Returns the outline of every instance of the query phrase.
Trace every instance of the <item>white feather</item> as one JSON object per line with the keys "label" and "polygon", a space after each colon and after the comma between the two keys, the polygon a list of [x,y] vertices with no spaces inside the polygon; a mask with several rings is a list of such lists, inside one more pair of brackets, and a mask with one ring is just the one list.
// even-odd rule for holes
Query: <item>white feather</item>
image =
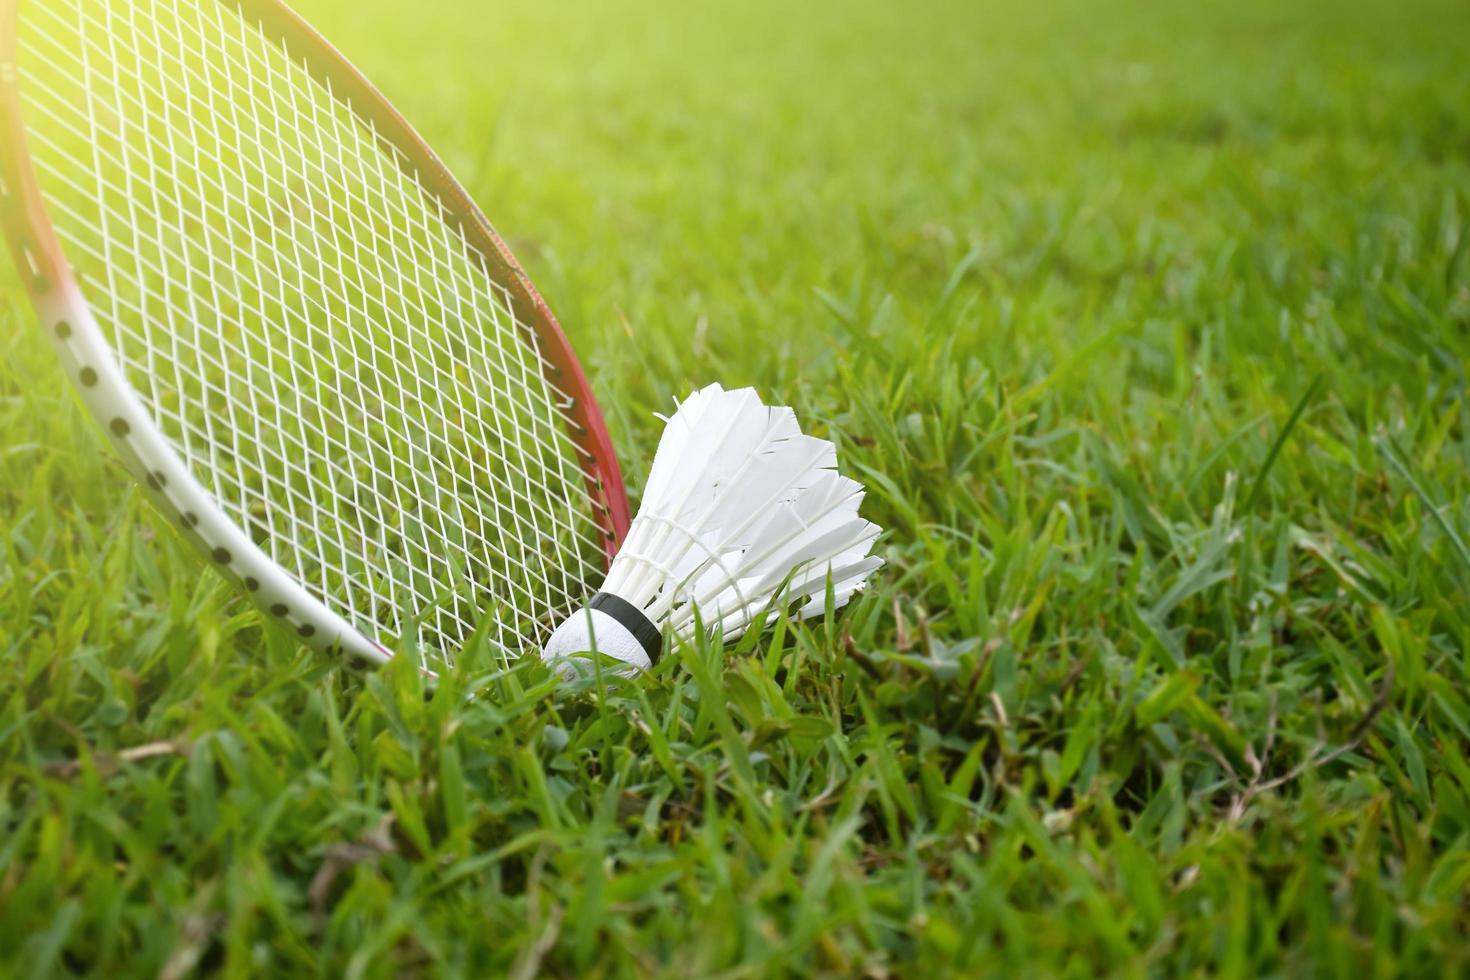
{"label": "white feather", "polygon": [[[836,450],[830,442],[802,434],[791,408],[765,406],[751,388],[727,391],[716,383],[692,393],[666,421],[639,511],[601,589],[629,601],[665,633],[688,639],[699,622],[726,637],[738,636],[764,608],[786,604],[803,618],[825,612],[829,578],[836,607],[845,603],[883,561],[868,554],[881,529],[858,516],[863,487],[836,472]],[[595,621],[579,611],[558,629],[554,652],[550,644],[542,656],[560,656],[581,641],[591,644],[578,625]]]}

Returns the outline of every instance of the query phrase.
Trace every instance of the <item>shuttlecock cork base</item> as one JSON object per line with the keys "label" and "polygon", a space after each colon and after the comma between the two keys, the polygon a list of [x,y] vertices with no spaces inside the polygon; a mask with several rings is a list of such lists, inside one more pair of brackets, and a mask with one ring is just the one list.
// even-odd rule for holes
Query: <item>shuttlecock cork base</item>
{"label": "shuttlecock cork base", "polygon": [[858,483],[836,473],[836,450],[830,442],[802,434],[791,408],[766,406],[752,389],[727,390],[714,384],[692,393],[668,420],[655,455],[641,506],[597,596],[557,628],[541,652],[551,662],[593,650],[645,670],[655,662],[664,635],[688,641],[700,626],[726,640],[740,636],[766,608],[781,604],[799,619],[824,613],[830,587],[833,607],[841,606],[884,561],[868,554],[881,529],[857,515],[864,491]]}
{"label": "shuttlecock cork base", "polygon": [[641,669],[649,669],[657,662],[662,646],[661,634],[657,626],[633,605],[620,597],[606,592],[599,592],[589,601],[588,605],[565,620],[553,633],[543,648],[542,657],[550,662],[594,651]]}

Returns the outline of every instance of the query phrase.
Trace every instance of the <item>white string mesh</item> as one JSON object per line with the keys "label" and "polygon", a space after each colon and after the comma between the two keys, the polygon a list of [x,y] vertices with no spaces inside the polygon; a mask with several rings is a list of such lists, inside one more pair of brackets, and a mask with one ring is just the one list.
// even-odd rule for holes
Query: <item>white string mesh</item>
{"label": "white string mesh", "polygon": [[121,366],[162,431],[224,508],[282,568],[359,630],[386,643],[415,634],[425,667],[443,666],[482,617],[489,616],[491,639],[510,655],[539,640],[581,595],[598,558],[600,534],[567,431],[567,397],[548,384],[533,333],[516,320],[509,295],[405,160],[360,116],[230,5],[212,0],[28,0],[21,4],[18,53],[28,141],[50,213],[93,313],[114,344]]}

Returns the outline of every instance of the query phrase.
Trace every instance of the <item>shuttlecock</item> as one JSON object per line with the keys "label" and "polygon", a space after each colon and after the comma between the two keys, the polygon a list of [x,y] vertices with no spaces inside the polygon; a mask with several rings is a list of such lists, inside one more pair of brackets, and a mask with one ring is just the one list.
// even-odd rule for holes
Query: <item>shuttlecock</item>
{"label": "shuttlecock", "polygon": [[883,560],[868,554],[881,529],[857,515],[864,489],[836,472],[836,452],[831,442],[803,435],[791,408],[766,406],[752,389],[726,390],[716,383],[691,394],[667,420],[639,510],[599,592],[555,629],[541,654],[549,662],[592,650],[645,670],[657,660],[664,634],[689,639],[700,625],[729,640],[742,634],[762,611],[774,604],[785,606],[800,618],[824,612],[829,579],[835,607],[844,604]]}

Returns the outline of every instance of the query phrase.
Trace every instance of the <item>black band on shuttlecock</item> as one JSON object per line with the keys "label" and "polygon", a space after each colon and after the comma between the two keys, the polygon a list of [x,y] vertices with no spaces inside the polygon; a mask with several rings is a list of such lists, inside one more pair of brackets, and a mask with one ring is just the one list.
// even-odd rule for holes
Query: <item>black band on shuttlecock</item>
{"label": "black band on shuttlecock", "polygon": [[588,608],[602,611],[614,619],[631,633],[640,644],[649,658],[650,665],[657,664],[662,647],[662,642],[659,629],[640,609],[616,594],[598,591],[589,601]]}

